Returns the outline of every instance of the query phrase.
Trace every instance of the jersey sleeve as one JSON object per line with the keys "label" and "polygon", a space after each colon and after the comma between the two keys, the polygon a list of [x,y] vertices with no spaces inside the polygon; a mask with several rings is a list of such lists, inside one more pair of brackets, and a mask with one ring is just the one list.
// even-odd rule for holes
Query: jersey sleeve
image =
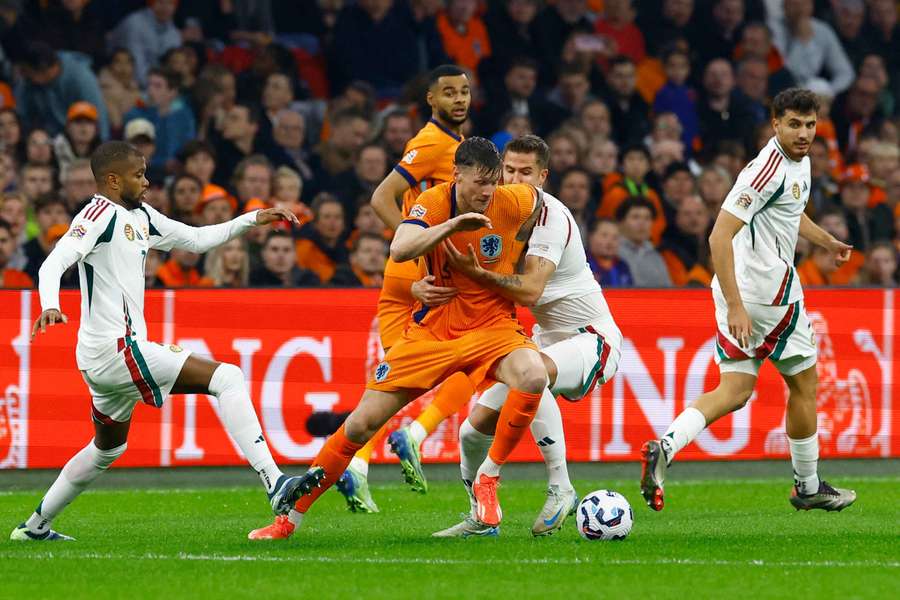
{"label": "jersey sleeve", "polygon": [[60,278],[69,267],[90,255],[98,244],[111,241],[114,232],[116,220],[116,210],[107,200],[89,204],[76,215],[65,235],[61,238],[42,264],[39,271],[39,293],[42,310],[59,309],[59,296]]}
{"label": "jersey sleeve", "polygon": [[784,156],[778,151],[773,149],[771,154],[759,156],[744,169],[739,175],[736,182],[723,202],[722,209],[742,220],[745,224],[749,224],[756,213],[763,209],[769,201],[780,195],[778,188],[783,185],[784,177]]}
{"label": "jersey sleeve", "polygon": [[150,247],[166,251],[177,247],[197,253],[203,253],[241,235],[255,225],[257,211],[250,212],[224,223],[200,227],[194,227],[166,217],[144,202],[140,208],[147,216],[149,222],[148,226],[150,237]]}
{"label": "jersey sleeve", "polygon": [[410,143],[402,159],[395,165],[394,170],[404,177],[412,189],[417,187],[422,180],[429,178],[436,169],[443,156],[445,148],[440,144],[432,142],[416,143],[415,137]]}
{"label": "jersey sleeve", "polygon": [[558,266],[564,251],[572,236],[572,224],[564,210],[556,206],[549,205],[545,203],[541,209],[528,243],[527,256],[535,256],[545,258]]}
{"label": "jersey sleeve", "polygon": [[441,188],[432,188],[418,196],[414,204],[409,208],[404,216],[402,223],[418,225],[425,228],[440,224],[448,220],[449,216],[449,202],[446,196],[445,190]]}

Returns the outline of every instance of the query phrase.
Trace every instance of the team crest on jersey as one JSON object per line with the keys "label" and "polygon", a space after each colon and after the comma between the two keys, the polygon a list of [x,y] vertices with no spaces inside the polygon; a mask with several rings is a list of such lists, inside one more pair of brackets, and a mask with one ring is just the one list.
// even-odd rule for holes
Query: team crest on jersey
{"label": "team crest on jersey", "polygon": [[735,204],[744,209],[749,209],[752,203],[752,198],[747,193],[743,193],[736,199]]}
{"label": "team crest on jersey", "polygon": [[426,215],[427,211],[425,207],[420,204],[416,204],[412,206],[409,212],[409,217],[416,218],[420,219]]}
{"label": "team crest on jersey", "polygon": [[170,344],[168,347],[171,352],[175,353],[179,353],[183,351],[183,348],[175,344]]}
{"label": "team crest on jersey", "polygon": [[412,164],[418,152],[418,151],[414,149],[409,152],[403,157],[402,161],[408,164]]}
{"label": "team crest on jersey", "polygon": [[481,255],[488,259],[491,259],[486,262],[494,262],[499,259],[502,249],[502,239],[499,235],[491,234],[481,238],[479,244]]}
{"label": "team crest on jersey", "polygon": [[382,362],[376,367],[374,376],[376,382],[382,382],[386,378],[389,373],[391,368],[389,364],[385,362]]}
{"label": "team crest on jersey", "polygon": [[70,230],[68,235],[74,238],[78,239],[82,239],[87,232],[86,228],[83,224],[79,224],[72,227]]}
{"label": "team crest on jersey", "polygon": [[793,197],[798,200],[800,199],[801,192],[800,185],[796,182],[794,182],[791,189]]}
{"label": "team crest on jersey", "polygon": [[124,233],[126,238],[130,241],[134,241],[135,237],[135,233],[134,229],[131,224],[125,224],[124,229]]}

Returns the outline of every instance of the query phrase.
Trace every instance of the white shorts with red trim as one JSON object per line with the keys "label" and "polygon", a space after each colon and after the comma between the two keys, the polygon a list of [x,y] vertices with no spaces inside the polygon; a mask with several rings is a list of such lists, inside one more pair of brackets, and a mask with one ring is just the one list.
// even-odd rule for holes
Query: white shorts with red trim
{"label": "white shorts with red trim", "polygon": [[122,338],[119,343],[119,353],[99,367],[83,370],[82,374],[92,394],[92,416],[95,421],[108,424],[129,421],[136,403],[142,402],[159,409],[169,394],[191,352],[175,345],[165,345],[148,341]]}
{"label": "white shorts with red trim", "polygon": [[752,334],[748,347],[743,347],[728,331],[727,304],[721,290],[713,289],[717,329],[715,359],[721,372],[739,372],[757,376],[764,359],[770,360],[783,375],[795,375],[815,365],[817,360],[817,349],[814,332],[802,300],[787,305],[777,306],[748,303],[744,304],[752,324]]}

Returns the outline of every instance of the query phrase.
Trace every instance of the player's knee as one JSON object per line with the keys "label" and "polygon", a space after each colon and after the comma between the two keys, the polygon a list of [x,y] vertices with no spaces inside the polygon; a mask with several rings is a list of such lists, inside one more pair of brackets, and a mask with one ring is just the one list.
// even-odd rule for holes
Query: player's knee
{"label": "player's knee", "polygon": [[246,388],[244,375],[240,368],[235,365],[228,363],[220,363],[214,372],[209,382],[208,389],[211,394],[217,397],[227,390],[232,389]]}
{"label": "player's knee", "polygon": [[358,443],[365,443],[377,432],[381,425],[361,411],[353,411],[347,418],[344,423],[344,433],[347,438]]}
{"label": "player's knee", "polygon": [[512,381],[507,382],[510,387],[527,393],[537,394],[541,393],[547,384],[547,373],[540,355],[536,353],[528,353],[530,354],[520,356],[512,366],[511,373],[511,377]]}

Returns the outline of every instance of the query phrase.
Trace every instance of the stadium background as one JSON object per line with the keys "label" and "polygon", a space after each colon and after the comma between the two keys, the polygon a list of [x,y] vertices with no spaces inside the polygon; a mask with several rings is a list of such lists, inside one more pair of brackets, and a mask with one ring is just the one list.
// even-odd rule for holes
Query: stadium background
{"label": "stadium background", "polygon": [[[820,424],[824,456],[897,456],[894,309],[900,205],[900,133],[896,103],[900,80],[900,35],[896,3],[889,0],[775,1],[603,0],[415,0],[219,1],[8,0],[0,3],[0,220],[0,289],[0,311],[0,468],[59,467],[89,434],[86,390],[73,364],[78,292],[64,294],[64,308],[73,321],[30,345],[26,332],[40,311],[34,286],[38,266],[93,189],[84,159],[102,139],[128,139],[139,146],[151,164],[149,202],[170,216],[200,226],[264,205],[288,206],[302,218],[289,261],[266,258],[264,230],[207,257],[178,252],[148,258],[147,303],[151,339],[182,345],[243,366],[273,449],[285,461],[308,461],[323,442],[304,429],[312,411],[350,409],[379,350],[373,326],[375,291],[345,288],[379,288],[389,234],[368,206],[371,191],[403,154],[403,146],[430,114],[422,102],[426,70],[449,60],[469,69],[473,83],[473,108],[464,132],[492,137],[500,147],[512,136],[529,130],[546,137],[552,148],[550,189],[569,206],[582,228],[593,269],[628,340],[620,375],[581,404],[563,406],[572,460],[632,460],[641,440],[658,433],[686,403],[714,382],[707,232],[735,175],[771,134],[765,110],[774,93],[793,83],[814,89],[824,103],[812,163],[811,218],[857,249],[849,266],[834,272],[822,256],[801,243],[794,263],[806,287],[843,286],[807,294],[820,348]],[[174,397],[160,413],[141,407],[128,453],[118,465],[240,464],[206,397]],[[784,388],[767,366],[756,396],[747,408],[709,430],[685,458],[765,458],[786,455],[781,428]],[[633,195],[646,197],[658,209],[650,233],[615,223],[617,204]],[[455,461],[458,418],[446,422],[423,449],[430,460]],[[518,460],[538,459],[537,450],[523,443]]]}

